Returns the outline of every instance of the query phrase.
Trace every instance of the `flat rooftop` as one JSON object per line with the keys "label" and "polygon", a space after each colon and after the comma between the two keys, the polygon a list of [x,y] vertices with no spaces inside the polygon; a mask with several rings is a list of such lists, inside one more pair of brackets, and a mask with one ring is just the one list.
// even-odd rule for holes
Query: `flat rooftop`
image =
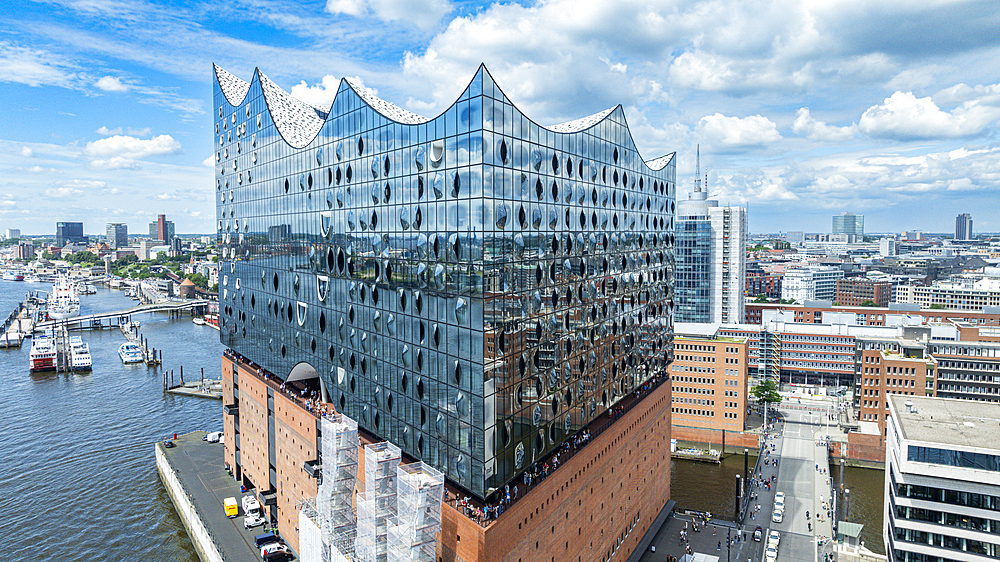
{"label": "flat rooftop", "polygon": [[[904,439],[940,444],[947,446],[961,446],[995,450],[1000,448],[1000,403],[994,403],[946,398],[893,395],[889,399]],[[917,413],[907,413],[905,405],[909,400]]]}

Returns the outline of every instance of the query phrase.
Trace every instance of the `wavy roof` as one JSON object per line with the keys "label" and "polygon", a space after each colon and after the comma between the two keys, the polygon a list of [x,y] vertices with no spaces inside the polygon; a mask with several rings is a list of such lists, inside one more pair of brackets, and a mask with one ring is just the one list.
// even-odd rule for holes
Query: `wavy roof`
{"label": "wavy roof", "polygon": [[[233,106],[242,105],[255,80],[260,84],[261,90],[272,119],[281,136],[294,148],[303,148],[315,138],[328,118],[333,106],[328,110],[314,107],[290,95],[256,68],[251,82],[246,82],[213,63],[216,80],[227,101]],[[434,119],[422,116],[375,96],[368,88],[345,77],[338,88],[337,97],[349,89],[374,111],[391,121],[407,125],[416,125],[428,122]],[[558,133],[576,133],[584,131],[600,123],[620,109],[620,105],[582,118],[542,128]],[[675,152],[644,163],[652,170],[659,171],[673,160]],[[482,74],[478,72],[465,90],[472,88]],[[483,74],[489,74],[484,64],[479,67]],[[478,83],[478,91],[482,93],[482,84]]]}

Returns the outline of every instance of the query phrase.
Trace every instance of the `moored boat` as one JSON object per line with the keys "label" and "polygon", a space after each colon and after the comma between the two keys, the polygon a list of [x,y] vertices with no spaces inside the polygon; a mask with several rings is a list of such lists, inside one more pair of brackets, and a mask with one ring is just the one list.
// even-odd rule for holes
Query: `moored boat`
{"label": "moored boat", "polygon": [[124,364],[141,363],[143,360],[143,352],[141,347],[132,342],[126,342],[119,347],[119,356]]}
{"label": "moored boat", "polygon": [[77,372],[82,371],[90,371],[92,368],[92,357],[87,343],[83,342],[81,337],[77,336],[70,337],[71,365],[72,370]]}
{"label": "moored boat", "polygon": [[57,351],[54,338],[49,335],[40,335],[33,338],[31,350],[29,356],[29,368],[31,372],[55,371]]}

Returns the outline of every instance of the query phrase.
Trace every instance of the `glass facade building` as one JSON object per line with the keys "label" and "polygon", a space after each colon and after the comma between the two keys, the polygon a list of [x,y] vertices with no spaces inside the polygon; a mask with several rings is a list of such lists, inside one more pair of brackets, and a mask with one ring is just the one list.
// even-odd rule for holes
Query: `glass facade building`
{"label": "glass facade building", "polygon": [[128,246],[128,233],[127,224],[121,223],[107,223],[106,228],[106,242],[111,249],[123,248]]}
{"label": "glass facade building", "polygon": [[672,356],[673,254],[675,167],[673,154],[647,162],[639,156],[620,106],[577,121],[546,128],[527,119],[504,95],[483,66],[453,105],[431,120],[405,111],[344,79],[330,108],[313,108],[289,96],[259,71],[248,83],[216,67],[214,90],[217,221],[220,249],[220,322],[222,343],[283,379],[306,364],[318,371],[324,395],[364,430],[399,447],[404,454],[439,469],[449,481],[485,499],[667,365]]}
{"label": "glass facade building", "polygon": [[695,323],[709,323],[713,321],[711,308],[712,230],[710,220],[706,217],[693,217],[678,222],[676,232],[676,275],[675,288],[677,299],[675,318],[676,322]]}
{"label": "glass facade building", "polygon": [[56,246],[63,248],[67,243],[84,244],[88,243],[88,239],[83,234],[83,222],[57,222],[56,227]]}

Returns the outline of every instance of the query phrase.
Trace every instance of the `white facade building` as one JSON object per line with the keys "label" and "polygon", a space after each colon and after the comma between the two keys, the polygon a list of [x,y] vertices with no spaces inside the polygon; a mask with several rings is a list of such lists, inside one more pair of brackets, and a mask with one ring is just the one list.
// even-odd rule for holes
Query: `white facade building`
{"label": "white facade building", "polygon": [[787,269],[782,280],[782,298],[793,300],[799,303],[803,303],[807,300],[833,300],[836,295],[836,281],[844,277],[844,271],[838,268],[825,266],[808,266],[803,268]]}
{"label": "white facade building", "polygon": [[888,559],[903,562],[957,561],[972,562],[1000,559],[1000,429],[1000,405],[963,400],[897,395],[889,398],[883,532]]}
{"label": "white facade building", "polygon": [[895,239],[889,238],[882,238],[879,242],[879,252],[880,256],[884,257],[888,257],[897,255],[897,248]]}

